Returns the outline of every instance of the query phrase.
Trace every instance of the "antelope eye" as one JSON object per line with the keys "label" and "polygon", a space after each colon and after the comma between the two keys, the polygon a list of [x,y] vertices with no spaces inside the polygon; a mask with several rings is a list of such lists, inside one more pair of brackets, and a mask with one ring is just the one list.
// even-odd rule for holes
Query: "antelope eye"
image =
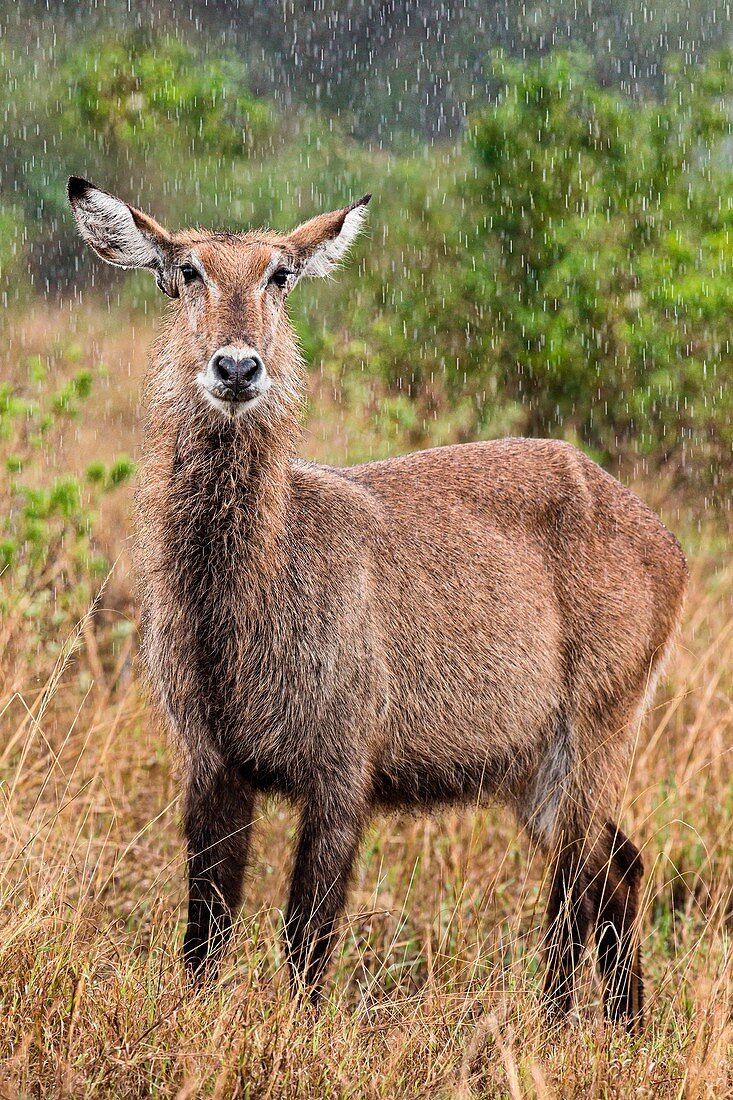
{"label": "antelope eye", "polygon": [[182,264],[179,269],[182,275],[185,284],[188,284],[196,280],[201,278],[200,273],[190,264]]}
{"label": "antelope eye", "polygon": [[282,268],[275,271],[271,277],[270,282],[279,288],[283,288],[286,286],[288,278],[291,274],[291,272],[283,268]]}

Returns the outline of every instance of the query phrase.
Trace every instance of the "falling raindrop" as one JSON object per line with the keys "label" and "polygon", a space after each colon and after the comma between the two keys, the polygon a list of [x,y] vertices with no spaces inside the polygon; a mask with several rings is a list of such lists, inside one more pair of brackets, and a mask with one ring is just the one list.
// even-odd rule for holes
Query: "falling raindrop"
{"label": "falling raindrop", "polygon": [[[0,690],[0,759],[6,762],[6,703],[22,699],[32,752],[61,754],[88,698],[97,709],[82,733],[113,738],[118,723],[145,748],[119,781],[125,808],[142,773],[147,784],[160,752],[133,688],[138,626],[130,550],[132,487],[142,436],[146,357],[168,304],[146,272],[122,272],[98,260],[79,240],[65,194],[69,175],[86,177],[174,229],[191,225],[230,234],[261,226],[282,230],[372,192],[367,229],[334,279],[302,281],[289,300],[309,374],[303,456],[330,464],[358,463],[428,446],[518,435],[568,439],[648,498],[699,552],[693,565],[710,589],[691,619],[702,637],[709,614],[730,637],[729,527],[733,478],[733,62],[730,0],[488,0],[208,0],[204,4],[172,0],[0,0],[0,79],[3,83],[0,170],[0,299],[4,329],[0,385]],[[706,711],[696,712],[686,683],[669,714],[679,746],[707,729],[729,768],[730,674],[701,660]],[[48,1020],[63,1019],[69,1090],[73,1088],[75,1010],[87,979],[57,970]],[[45,691],[60,667],[69,680],[64,731],[44,726]],[[34,786],[10,831],[25,844],[33,816],[51,795],[31,753]],[[17,1060],[53,1027],[25,1025],[11,1045]],[[663,1056],[665,1083],[687,1079]],[[731,807],[730,775],[718,789],[720,807]],[[25,953],[44,962],[44,931]],[[730,881],[720,872],[719,897],[729,909]],[[24,974],[6,1000],[13,1005],[29,983]],[[171,800],[166,781],[160,780],[160,809]],[[126,1024],[114,1051],[130,1050]],[[99,975],[118,966],[108,951]],[[117,920],[122,904],[102,897]],[[666,716],[659,737],[667,753]]]}

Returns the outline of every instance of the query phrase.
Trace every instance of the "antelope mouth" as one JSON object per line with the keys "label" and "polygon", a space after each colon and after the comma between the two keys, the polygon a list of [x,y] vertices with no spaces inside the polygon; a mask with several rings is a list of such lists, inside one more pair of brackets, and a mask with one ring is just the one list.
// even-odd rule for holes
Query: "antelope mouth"
{"label": "antelope mouth", "polygon": [[268,378],[266,386],[252,386],[248,385],[243,387],[229,386],[205,387],[209,396],[220,402],[235,405],[239,404],[246,405],[263,397],[270,385]]}
{"label": "antelope mouth", "polygon": [[199,379],[203,394],[208,404],[225,414],[234,415],[242,413],[256,406],[261,403],[270,387],[269,378],[265,388],[246,387],[246,389],[235,391],[222,387],[210,388]]}

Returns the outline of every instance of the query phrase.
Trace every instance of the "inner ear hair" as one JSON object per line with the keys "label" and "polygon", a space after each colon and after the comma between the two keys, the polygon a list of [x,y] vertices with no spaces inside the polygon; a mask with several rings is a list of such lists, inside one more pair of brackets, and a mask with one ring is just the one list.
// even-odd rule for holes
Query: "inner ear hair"
{"label": "inner ear hair", "polygon": [[307,276],[322,277],[329,275],[343,258],[362,228],[371,194],[367,194],[344,208],[315,217],[298,228],[290,235],[289,242],[301,258],[300,274]]}
{"label": "inner ear hair", "polygon": [[149,268],[155,273],[158,284],[165,293],[173,297],[178,293],[170,280],[165,278],[165,252],[171,239],[167,231],[148,215],[79,177],[71,177],[68,184],[68,197],[81,235],[103,260],[112,264],[127,268]]}

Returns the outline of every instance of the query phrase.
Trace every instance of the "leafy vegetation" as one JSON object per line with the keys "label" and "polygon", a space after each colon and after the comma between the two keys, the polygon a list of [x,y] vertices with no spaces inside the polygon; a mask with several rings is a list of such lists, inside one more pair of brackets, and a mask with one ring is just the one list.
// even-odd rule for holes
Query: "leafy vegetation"
{"label": "leafy vegetation", "polygon": [[[523,433],[562,435],[581,443],[607,463],[630,457],[724,498],[730,486],[733,439],[733,396],[724,381],[733,367],[729,334],[733,320],[732,259],[733,198],[725,140],[730,132],[729,98],[733,84],[730,55],[716,55],[694,79],[682,65],[670,65],[664,100],[638,104],[598,86],[584,57],[560,56],[528,66],[497,57],[493,76],[501,88],[494,103],[475,115],[460,162],[464,170],[448,205],[422,191],[426,214],[417,230],[404,292],[389,302],[390,330],[371,331],[364,302],[354,325],[370,334],[362,357],[382,367],[393,391],[408,385],[413,397],[435,405],[436,389],[450,410],[472,398],[473,415],[462,420],[461,435],[493,434],[509,425]],[[382,266],[383,281],[369,304],[374,308],[388,276]]]}
{"label": "leafy vegetation", "polygon": [[584,59],[557,57],[546,65],[525,67],[499,60],[494,71],[505,83],[498,102],[478,116],[471,135],[478,165],[471,189],[483,205],[485,230],[477,242],[501,258],[495,296],[486,312],[499,371],[508,394],[527,406],[526,429],[533,434],[571,430],[607,458],[630,445],[657,464],[672,460],[686,468],[706,452],[714,484],[730,463],[733,434],[731,396],[719,383],[731,367],[728,330],[733,313],[733,294],[725,276],[730,267],[733,196],[721,143],[730,132],[728,101],[733,83],[729,56],[712,57],[702,75],[672,64],[662,101],[633,103],[597,86]]}
{"label": "leafy vegetation", "polygon": [[[124,454],[107,463],[97,460],[90,464],[84,477],[65,472],[48,473],[48,455],[62,453],[62,443],[92,398],[93,372],[83,369],[67,372],[78,353],[71,346],[66,355],[54,358],[55,371],[66,366],[66,379],[55,386],[48,364],[38,354],[27,359],[25,386],[12,388],[7,382],[0,385],[0,452],[4,465],[0,535],[0,621],[2,625],[3,671],[0,680],[6,682],[12,676],[16,661],[32,653],[34,664],[43,669],[60,654],[68,626],[84,618],[112,564],[95,541],[94,531],[96,512],[102,499],[126,483],[134,473],[134,463]],[[96,375],[104,370],[96,365]]]}
{"label": "leafy vegetation", "polygon": [[[7,300],[18,294],[28,264],[36,293],[91,280],[108,288],[120,278],[84,256],[82,268],[62,189],[66,173],[82,173],[146,205],[172,225],[194,222],[234,227],[271,222],[284,228],[369,188],[375,192],[371,241],[342,275],[342,295],[319,291],[295,309],[307,354],[361,399],[364,375],[372,382],[368,406],[375,423],[407,433],[410,446],[428,442],[440,421],[443,440],[514,433],[566,435],[609,464],[640,464],[694,490],[705,503],[727,499],[733,467],[733,395],[724,381],[731,370],[733,185],[729,168],[731,55],[716,53],[694,71],[672,58],[661,98],[638,101],[598,84],[589,58],[575,53],[522,63],[496,55],[489,74],[494,99],[472,115],[466,135],[457,143],[385,153],[352,142],[338,123],[302,106],[287,113],[252,93],[245,64],[225,52],[216,55],[162,34],[135,32],[117,40],[95,39],[70,46],[40,91],[36,71],[13,74],[12,112],[26,119],[27,145],[11,149],[0,200],[0,273]],[[154,291],[142,275],[119,289],[127,304],[146,306]]]}

